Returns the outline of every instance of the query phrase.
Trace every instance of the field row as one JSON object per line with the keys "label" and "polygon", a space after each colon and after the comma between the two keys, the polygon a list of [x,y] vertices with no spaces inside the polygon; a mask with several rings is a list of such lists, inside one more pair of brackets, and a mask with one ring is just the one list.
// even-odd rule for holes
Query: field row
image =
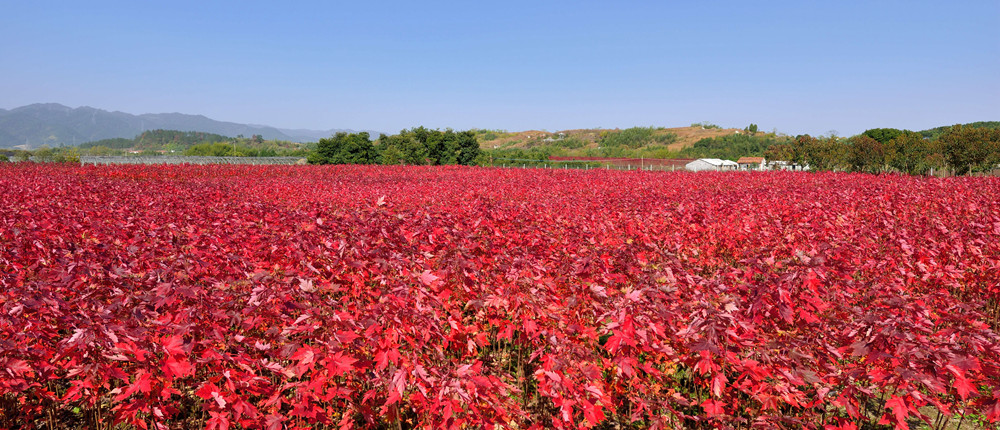
{"label": "field row", "polygon": [[54,166],[0,165],[0,384],[0,427],[100,427],[119,422],[140,428],[579,428],[907,428],[914,421],[935,429],[961,421],[973,426],[1000,421],[1000,180],[993,178],[937,178],[778,172],[740,174],[498,169],[456,167],[302,166]]}

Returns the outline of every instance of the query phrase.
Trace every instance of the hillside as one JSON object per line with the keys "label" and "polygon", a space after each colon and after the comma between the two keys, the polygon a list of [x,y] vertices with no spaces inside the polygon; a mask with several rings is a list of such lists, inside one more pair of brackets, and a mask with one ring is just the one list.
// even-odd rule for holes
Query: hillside
{"label": "hillside", "polygon": [[228,136],[248,136],[259,135],[266,139],[299,142],[313,142],[323,137],[328,137],[339,131],[353,131],[339,129],[321,130],[283,129],[267,126],[218,121],[203,116],[177,113],[167,113],[135,115],[117,111],[113,112],[89,107],[72,108],[59,104],[50,103],[29,105],[9,110],[0,109],[0,148],[12,148],[31,149],[46,145],[53,147],[60,146],[73,146],[86,142],[117,138],[129,139],[148,130],[161,129],[202,132]]}
{"label": "hillside", "polygon": [[[935,140],[939,137],[946,131],[952,127],[950,126],[943,126],[917,132],[927,139]],[[1000,129],[1000,121],[982,121],[978,122],[974,122],[965,124],[960,124],[964,127],[977,128]]]}
{"label": "hillside", "polygon": [[[749,137],[744,130],[730,128],[725,129],[709,124],[705,126],[694,124],[688,127],[635,127],[624,129],[576,129],[553,132],[533,130],[520,132],[509,132],[494,130],[475,130],[482,149],[495,158],[506,159],[546,159],[551,156],[633,158],[655,158],[664,159],[682,157],[701,156],[691,152],[697,143],[732,137]],[[756,140],[773,134],[757,133]]]}
{"label": "hillside", "polygon": [[[535,130],[516,132],[507,132],[487,130],[478,130],[482,149],[529,149],[543,147],[550,147],[585,150],[598,148],[602,139],[610,135],[621,132],[621,129],[575,129],[552,132]],[[739,129],[705,128],[698,126],[662,128],[653,128],[652,133],[653,137],[675,135],[677,138],[663,139],[671,142],[657,145],[674,152],[693,146],[695,142],[705,138],[713,138],[733,134],[744,133]]]}
{"label": "hillside", "polygon": [[229,137],[211,133],[168,130],[150,130],[142,133],[130,139],[122,138],[105,139],[81,144],[74,148],[56,148],[56,150],[70,150],[82,155],[123,155],[139,153],[152,155],[157,154],[208,155],[223,156],[275,156],[304,155],[309,149],[310,145],[283,140],[265,140],[259,135],[248,137]]}

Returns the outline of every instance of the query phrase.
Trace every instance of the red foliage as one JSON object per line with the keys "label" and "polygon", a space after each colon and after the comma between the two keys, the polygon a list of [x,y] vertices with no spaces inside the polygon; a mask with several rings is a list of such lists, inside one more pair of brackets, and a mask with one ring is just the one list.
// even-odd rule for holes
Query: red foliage
{"label": "red foliage", "polygon": [[303,428],[315,423],[348,428],[382,426],[466,428],[491,426],[577,428],[614,423],[673,428],[748,426],[776,428],[850,429],[881,422],[901,429],[927,405],[949,414],[964,409],[1000,421],[1000,310],[1000,181],[994,178],[928,178],[780,172],[721,174],[349,166],[78,167],[7,164],[0,169],[0,427],[82,426],[95,419],[146,428],[199,425],[208,428]]}

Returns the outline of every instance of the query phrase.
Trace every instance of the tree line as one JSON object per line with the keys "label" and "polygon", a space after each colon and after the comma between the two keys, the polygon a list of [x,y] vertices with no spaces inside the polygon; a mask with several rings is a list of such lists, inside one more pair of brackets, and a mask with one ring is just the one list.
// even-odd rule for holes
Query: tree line
{"label": "tree line", "polygon": [[719,158],[735,160],[744,156],[763,156],[769,160],[784,160],[810,169],[875,173],[898,172],[910,174],[928,174],[946,170],[958,175],[994,171],[1000,166],[1000,122],[980,122],[932,129],[917,132],[890,128],[870,129],[856,136],[850,137],[800,135],[793,137],[773,133],[757,133],[757,124],[751,124],[742,133],[703,139],[678,152],[668,150],[665,145],[676,141],[677,136],[653,127],[640,127],[602,134],[598,140],[598,149],[584,148],[570,136],[553,139],[548,145],[528,148],[504,148],[481,150],[479,142],[495,131],[470,130],[462,131],[429,129],[423,126],[404,130],[394,135],[382,134],[373,141],[369,133],[339,133],[316,143],[302,145],[278,141],[265,141],[259,136],[230,138],[204,133],[157,130],[147,132],[132,139],[113,139],[83,144],[78,147],[42,148],[34,151],[0,150],[0,161],[22,161],[75,162],[82,155],[123,155],[127,148],[143,148],[144,155],[157,155],[169,151],[189,155],[227,156],[302,156],[314,164],[346,164],[469,165],[519,164],[548,165],[550,155],[563,155],[573,147],[587,156],[604,156],[662,158]]}
{"label": "tree line", "polygon": [[471,130],[458,132],[448,129],[443,131],[421,127],[406,129],[397,134],[389,136],[382,133],[376,141],[372,141],[368,132],[352,133],[340,132],[329,138],[320,139],[314,151],[309,154],[308,161],[313,164],[379,164],[392,165],[396,164],[417,165],[470,165],[481,164],[481,152],[475,132]]}
{"label": "tree line", "polygon": [[790,142],[770,145],[762,155],[768,160],[784,160],[801,165],[807,165],[814,170],[831,170],[876,173],[897,172],[911,174],[927,174],[946,169],[958,175],[994,171],[1000,164],[1000,129],[957,124],[937,134],[937,139],[930,139],[917,132],[888,128],[870,129],[859,135],[844,139],[833,137],[819,138],[806,135],[797,136]]}

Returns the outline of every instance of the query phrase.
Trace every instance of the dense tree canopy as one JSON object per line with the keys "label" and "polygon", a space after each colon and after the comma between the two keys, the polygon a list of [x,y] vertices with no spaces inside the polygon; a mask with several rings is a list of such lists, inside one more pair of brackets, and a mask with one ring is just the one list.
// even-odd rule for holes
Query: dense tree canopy
{"label": "dense tree canopy", "polygon": [[875,129],[869,129],[862,133],[862,135],[872,139],[882,144],[884,144],[904,133],[904,131],[902,130],[891,128],[877,128]]}
{"label": "dense tree canopy", "polygon": [[968,127],[958,125],[948,130],[939,138],[944,157],[948,164],[954,168],[956,174],[963,174],[988,170],[992,170],[1000,161],[1000,130],[996,129]]}
{"label": "dense tree canopy", "polygon": [[315,164],[421,164],[440,165],[457,164],[470,165],[475,164],[480,151],[478,142],[473,131],[433,130],[423,127],[416,127],[391,136],[381,135],[377,142],[372,142],[366,132],[348,134],[342,132],[330,138],[320,140],[316,152],[308,159]]}
{"label": "dense tree canopy", "polygon": [[378,154],[368,132],[354,133],[339,132],[329,138],[320,139],[317,145],[316,152],[309,156],[309,161],[314,164],[375,164],[378,160]]}
{"label": "dense tree canopy", "polygon": [[705,138],[698,141],[692,146],[679,151],[682,157],[699,158],[717,158],[734,160],[744,156],[763,156],[768,148],[778,143],[778,139],[773,136],[753,136],[745,134],[731,134],[713,138]]}
{"label": "dense tree canopy", "polygon": [[[943,126],[921,131],[919,132],[925,139],[935,140],[941,137],[945,133],[950,130],[953,126]],[[1000,121],[982,121],[978,122],[963,124],[963,127],[979,128],[996,129],[1000,129]]]}

